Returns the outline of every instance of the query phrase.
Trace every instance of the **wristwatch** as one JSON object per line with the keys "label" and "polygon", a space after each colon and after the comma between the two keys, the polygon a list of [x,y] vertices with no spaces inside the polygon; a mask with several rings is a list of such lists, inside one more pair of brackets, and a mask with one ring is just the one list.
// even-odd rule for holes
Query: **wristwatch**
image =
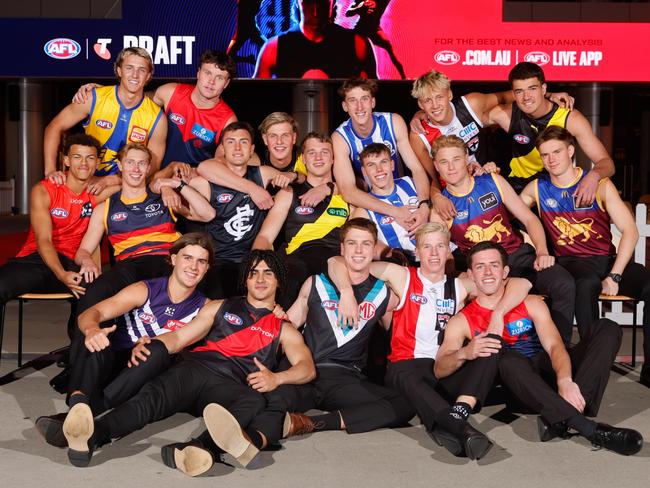
{"label": "wristwatch", "polygon": [[615,283],[620,283],[622,280],[622,276],[621,274],[613,273],[609,273],[607,276],[611,278]]}
{"label": "wristwatch", "polygon": [[423,205],[427,205],[427,207],[431,208],[431,200],[429,199],[425,199],[427,200],[423,200],[419,201],[418,205],[418,209]]}
{"label": "wristwatch", "polygon": [[185,181],[181,180],[180,185],[173,189],[178,193],[180,193],[184,186],[188,185],[187,184]]}

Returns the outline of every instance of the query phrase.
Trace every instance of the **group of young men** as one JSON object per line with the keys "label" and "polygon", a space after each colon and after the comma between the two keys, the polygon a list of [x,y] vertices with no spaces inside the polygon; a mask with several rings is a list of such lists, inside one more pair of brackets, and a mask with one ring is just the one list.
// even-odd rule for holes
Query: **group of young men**
{"label": "group of young men", "polygon": [[[71,348],[66,389],[69,412],[38,418],[37,427],[51,445],[67,448],[71,464],[87,467],[95,450],[142,427],[181,411],[204,417],[207,430],[197,438],[162,447],[163,463],[194,477],[229,452],[243,466],[254,466],[260,451],[288,437],[327,429],[359,433],[383,427],[405,426],[416,413],[434,440],[454,454],[480,460],[493,443],[467,421],[471,413],[479,411],[497,382],[527,409],[537,414],[541,441],[575,432],[597,445],[625,455],[639,452],[644,441],[640,432],[594,422],[622,336],[619,325],[598,316],[599,293],[650,298],[650,274],[632,258],[638,236],[633,218],[610,180],[614,163],[579,112],[561,107],[554,100],[573,104],[568,94],[549,95],[541,67],[522,62],[510,72],[511,92],[486,95],[474,93],[453,101],[448,78],[434,70],[415,80],[413,93],[422,109],[411,122],[411,134],[401,115],[374,111],[377,83],[359,78],[347,80],[340,89],[343,109],[350,117],[331,134],[308,133],[298,146],[298,128],[290,114],[273,112],[259,125],[266,151],[256,153],[254,128],[238,119],[220,97],[234,74],[234,65],[227,55],[210,51],[201,56],[195,85],[167,83],[147,98],[143,89],[154,73],[150,56],[140,48],[127,48],[116,59],[117,86],[86,85],[45,130],[45,179],[31,191],[31,235],[18,256],[0,269],[1,304],[22,293],[71,290],[80,300],[70,322]],[[513,156],[510,175],[499,175],[495,164],[481,159],[481,127],[500,124],[512,137]],[[106,271],[93,256],[106,233],[116,262]],[[84,119],[85,133],[65,136],[61,172],[55,166],[62,133]],[[578,143],[596,165],[587,172],[573,165],[573,157]],[[388,331],[389,353],[382,356],[369,346],[381,333],[380,325]],[[385,382],[369,381],[365,371],[377,361],[386,363]],[[623,233],[617,251],[612,244],[611,222]],[[644,363],[640,381],[650,387],[650,369]],[[574,316],[578,326],[579,344],[571,346]],[[644,331],[648,337],[650,314],[644,314]],[[446,268],[467,272],[456,279]],[[650,354],[650,340],[644,340],[645,358]],[[533,244],[523,241],[522,226]]]}

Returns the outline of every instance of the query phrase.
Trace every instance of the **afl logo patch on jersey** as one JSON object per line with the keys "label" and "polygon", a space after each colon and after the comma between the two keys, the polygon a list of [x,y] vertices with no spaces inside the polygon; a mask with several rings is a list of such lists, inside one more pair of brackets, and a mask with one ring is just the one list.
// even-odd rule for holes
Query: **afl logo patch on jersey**
{"label": "afl logo patch on jersey", "polygon": [[171,121],[177,125],[185,125],[185,119],[181,114],[173,113],[169,115],[169,117]]}
{"label": "afl logo patch on jersey", "polygon": [[428,299],[424,296],[419,294],[414,293],[410,293],[409,299],[415,303],[422,305],[428,303]]}
{"label": "afl logo patch on jersey", "polygon": [[118,212],[112,215],[111,216],[111,220],[115,222],[118,222],[126,220],[128,215],[126,212]]}
{"label": "afl logo patch on jersey", "polygon": [[51,213],[52,217],[62,219],[66,218],[69,214],[68,213],[65,209],[61,208],[55,208],[51,210]]}
{"label": "afl logo patch on jersey", "polygon": [[299,206],[295,208],[295,213],[299,215],[309,215],[314,213],[314,209],[313,207],[305,206]]}
{"label": "afl logo patch on jersey", "polygon": [[100,119],[96,121],[96,126],[102,129],[104,129],[109,130],[113,128],[113,123],[107,120],[103,119]]}
{"label": "afl logo patch on jersey", "polygon": [[154,323],[156,317],[152,314],[147,312],[142,312],[138,314],[138,318],[144,323],[146,324],[150,324]]}
{"label": "afl logo patch on jersey", "polygon": [[327,310],[334,310],[338,309],[338,302],[334,300],[325,300],[321,302],[322,309],[323,308]]}
{"label": "afl logo patch on jersey", "polygon": [[359,315],[361,319],[366,320],[370,320],[374,317],[376,312],[376,308],[374,304],[367,301],[363,301],[359,306]]}
{"label": "afl logo patch on jersey", "polygon": [[230,202],[233,198],[233,195],[228,193],[222,193],[224,194],[219,194],[217,197],[217,202],[220,203],[226,203]]}
{"label": "afl logo patch on jersey", "polygon": [[394,218],[390,216],[383,216],[380,220],[380,225],[389,225],[393,223],[394,222]]}
{"label": "afl logo patch on jersey", "polygon": [[129,140],[136,143],[144,143],[146,140],[149,132],[145,129],[134,125],[129,136]]}
{"label": "afl logo patch on jersey", "polygon": [[521,134],[516,134],[512,137],[515,141],[516,142],[523,145],[527,144],[530,142],[530,138],[525,135]]}
{"label": "afl logo patch on jersey", "polygon": [[242,318],[237,315],[227,312],[225,313],[224,314],[224,319],[231,324],[235,325],[240,326],[244,323],[243,322]]}

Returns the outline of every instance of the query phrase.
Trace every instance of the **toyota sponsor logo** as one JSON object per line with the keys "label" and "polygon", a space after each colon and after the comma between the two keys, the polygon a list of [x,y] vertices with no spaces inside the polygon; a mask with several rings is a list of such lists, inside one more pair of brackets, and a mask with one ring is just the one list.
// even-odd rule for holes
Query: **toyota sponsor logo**
{"label": "toyota sponsor logo", "polygon": [[125,212],[117,212],[111,216],[111,220],[115,222],[118,222],[123,221],[127,219],[127,213]]}
{"label": "toyota sponsor logo", "polygon": [[49,41],[44,45],[44,51],[49,57],[61,60],[65,60],[73,58],[79,55],[81,51],[81,45],[72,39],[64,38],[57,38]]}
{"label": "toyota sponsor logo", "polygon": [[454,51],[448,50],[444,50],[436,53],[434,59],[438,64],[445,65],[452,65],[458,63],[460,60],[460,55]]}
{"label": "toyota sponsor logo", "polygon": [[530,138],[525,135],[521,134],[515,134],[513,137],[514,140],[518,143],[524,145],[522,144],[527,144],[530,142]]}
{"label": "toyota sponsor logo", "polygon": [[420,305],[425,305],[428,301],[428,299],[424,296],[420,294],[415,293],[411,293],[409,297],[411,301]]}
{"label": "toyota sponsor logo", "polygon": [[217,201],[219,203],[227,203],[231,201],[233,199],[233,195],[228,193],[218,194]]}
{"label": "toyota sponsor logo", "polygon": [[550,57],[547,53],[540,51],[528,52],[524,57],[524,61],[534,63],[540,66],[543,66],[550,62]]}
{"label": "toyota sponsor logo", "polygon": [[99,119],[94,123],[100,128],[109,130],[113,128],[113,123],[107,120],[103,119]]}
{"label": "toyota sponsor logo", "polygon": [[65,209],[56,207],[58,208],[51,209],[51,214],[54,218],[58,218],[63,219],[69,216],[68,212]]}
{"label": "toyota sponsor logo", "polygon": [[170,116],[170,120],[174,123],[178,125],[185,125],[185,118],[180,114],[176,113],[172,113]]}
{"label": "toyota sponsor logo", "polygon": [[235,325],[240,326],[244,323],[243,322],[242,318],[237,315],[232,313],[226,312],[224,315],[224,319],[231,324]]}
{"label": "toyota sponsor logo", "polygon": [[155,203],[157,204],[150,204],[145,207],[145,212],[150,213],[156,212],[157,211],[161,208],[161,204]]}
{"label": "toyota sponsor logo", "polygon": [[314,213],[314,208],[307,206],[299,206],[295,208],[295,213],[299,215],[309,215]]}

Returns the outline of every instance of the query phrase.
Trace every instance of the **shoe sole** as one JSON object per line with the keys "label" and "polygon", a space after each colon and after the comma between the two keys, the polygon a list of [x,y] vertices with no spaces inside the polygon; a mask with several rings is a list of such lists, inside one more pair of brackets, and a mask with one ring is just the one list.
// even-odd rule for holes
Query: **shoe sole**
{"label": "shoe sole", "polygon": [[45,417],[40,417],[36,420],[35,425],[37,430],[44,438],[48,444],[58,448],[64,448],[68,447],[68,443],[62,429],[63,421],[50,418],[51,417],[43,416]]}
{"label": "shoe sole", "polygon": [[282,434],[283,438],[287,438],[288,437],[290,432],[291,432],[292,423],[291,418],[289,413],[286,413],[285,416],[283,424],[283,429]]}
{"label": "shoe sole", "polygon": [[79,467],[84,467],[88,466],[92,455],[88,443],[94,432],[94,420],[92,412],[88,404],[78,403],[71,408],[63,424],[63,433],[67,441],[68,447],[68,456],[72,465]]}
{"label": "shoe sole", "polygon": [[173,453],[174,467],[185,474],[191,477],[196,477],[208,471],[213,466],[213,460],[211,455],[205,450],[195,446],[188,446],[182,449],[174,448]]}
{"label": "shoe sole", "polygon": [[257,457],[259,451],[244,435],[239,423],[229,411],[218,404],[212,403],[205,407],[203,414],[205,424],[212,438],[218,447],[232,455],[244,467],[250,467],[251,462]]}
{"label": "shoe sole", "polygon": [[446,448],[449,452],[455,456],[463,456],[463,447],[457,438],[451,434],[435,427],[431,434],[432,437],[437,444]]}

